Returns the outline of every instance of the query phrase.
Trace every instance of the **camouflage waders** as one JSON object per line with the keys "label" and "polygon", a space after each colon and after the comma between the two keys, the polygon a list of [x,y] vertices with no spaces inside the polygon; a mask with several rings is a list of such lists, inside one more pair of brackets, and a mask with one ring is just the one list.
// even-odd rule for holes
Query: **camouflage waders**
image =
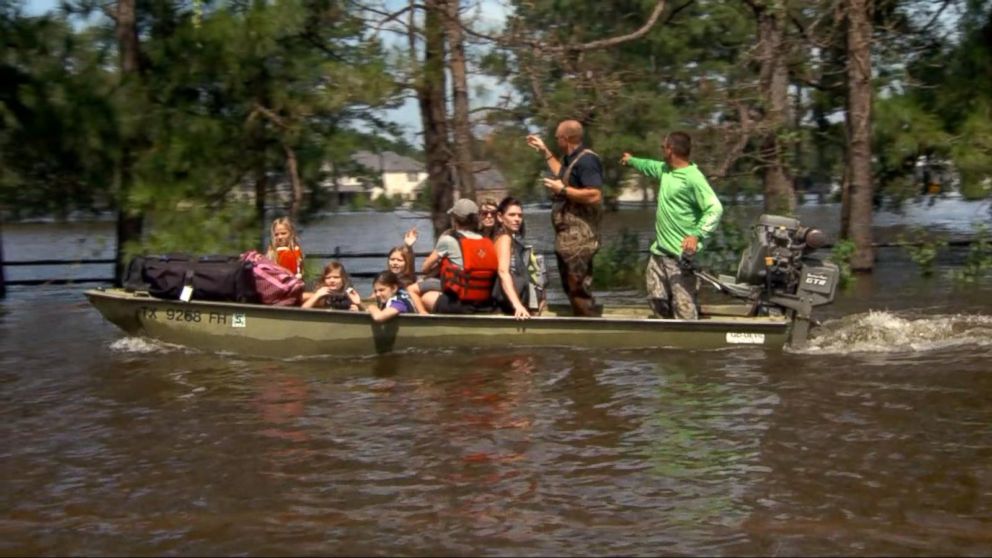
{"label": "camouflage waders", "polygon": [[[599,226],[602,213],[601,204],[592,205],[580,204],[564,199],[555,199],[552,208],[552,221],[555,232],[555,251],[563,288],[568,297],[575,316],[590,317],[602,314],[596,309],[594,297],[591,291],[593,259],[599,247]],[[574,187],[567,180],[575,163],[587,154],[598,157],[593,151],[585,149],[558,175],[565,185]]]}
{"label": "camouflage waders", "polygon": [[696,301],[699,280],[691,271],[687,272],[680,267],[677,259],[669,256],[652,254],[648,262],[646,273],[647,296],[650,306],[659,317],[692,320],[698,319],[698,311]]}

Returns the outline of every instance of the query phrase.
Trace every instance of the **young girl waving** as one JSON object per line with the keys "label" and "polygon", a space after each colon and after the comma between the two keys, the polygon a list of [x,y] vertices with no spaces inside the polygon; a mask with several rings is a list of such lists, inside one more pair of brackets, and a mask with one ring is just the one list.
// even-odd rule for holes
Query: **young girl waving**
{"label": "young girl waving", "polygon": [[267,251],[266,257],[292,273],[302,280],[303,274],[303,263],[304,257],[294,225],[288,217],[281,217],[274,220],[271,225],[271,241]]}
{"label": "young girl waving", "polygon": [[302,308],[327,308],[341,310],[359,310],[361,306],[361,297],[352,286],[344,266],[340,262],[332,261],[325,266],[321,281],[321,285],[314,293],[304,293]]}

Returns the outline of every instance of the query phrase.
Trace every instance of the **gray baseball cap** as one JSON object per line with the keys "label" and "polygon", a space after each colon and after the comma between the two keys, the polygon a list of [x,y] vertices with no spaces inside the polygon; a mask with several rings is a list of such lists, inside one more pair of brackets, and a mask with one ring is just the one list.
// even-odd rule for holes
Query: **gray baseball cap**
{"label": "gray baseball cap", "polygon": [[468,217],[470,215],[478,213],[478,207],[476,203],[470,199],[466,198],[459,198],[454,204],[452,208],[447,211],[448,215],[453,215],[462,218]]}

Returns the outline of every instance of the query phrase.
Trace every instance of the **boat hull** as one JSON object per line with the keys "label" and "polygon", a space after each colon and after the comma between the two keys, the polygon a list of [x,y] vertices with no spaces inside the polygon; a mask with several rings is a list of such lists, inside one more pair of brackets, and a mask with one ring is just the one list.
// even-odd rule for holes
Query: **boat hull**
{"label": "boat hull", "polygon": [[375,324],[367,313],[316,309],[306,309],[205,301],[184,302],[152,298],[143,293],[132,293],[119,289],[95,289],[86,291],[86,296],[105,318],[128,333],[204,350],[261,356],[280,357],[323,355],[369,355],[414,349],[509,347],[555,347],[613,349],[658,348],[709,349],[747,345],[780,348],[786,343],[790,322],[782,317],[709,316],[695,321],[651,319],[647,307],[611,307],[602,318],[578,318],[553,314],[519,321],[509,316],[493,315],[401,315],[383,324]]}

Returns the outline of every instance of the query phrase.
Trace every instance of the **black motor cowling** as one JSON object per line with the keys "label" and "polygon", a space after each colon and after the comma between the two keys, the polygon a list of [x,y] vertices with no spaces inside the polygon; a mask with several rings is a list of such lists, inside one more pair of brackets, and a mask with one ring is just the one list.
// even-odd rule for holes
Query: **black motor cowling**
{"label": "black motor cowling", "polygon": [[809,257],[812,252],[826,244],[826,236],[819,230],[802,226],[799,220],[788,217],[772,215],[762,215],[752,229],[751,239],[741,258],[736,277],[737,282],[765,287],[766,292],[793,295],[801,293],[814,305],[825,304],[833,300],[840,271],[834,263]]}

